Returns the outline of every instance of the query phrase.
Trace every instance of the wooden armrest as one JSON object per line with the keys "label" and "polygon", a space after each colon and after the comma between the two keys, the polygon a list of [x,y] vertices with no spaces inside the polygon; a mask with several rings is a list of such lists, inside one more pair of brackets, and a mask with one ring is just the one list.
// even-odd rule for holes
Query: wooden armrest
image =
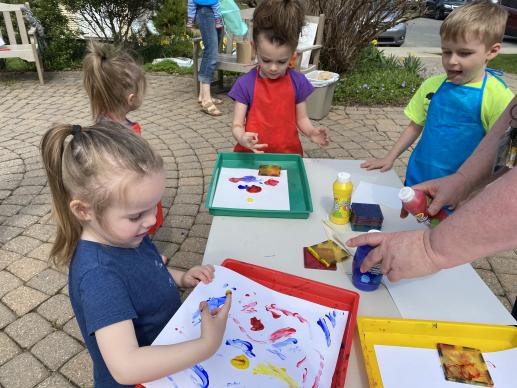
{"label": "wooden armrest", "polygon": [[36,35],[37,32],[35,27],[31,27],[28,31],[27,33],[30,35]]}
{"label": "wooden armrest", "polygon": [[324,46],[320,45],[313,45],[309,46],[306,46],[301,48],[297,48],[296,52],[301,53],[308,51],[321,49]]}

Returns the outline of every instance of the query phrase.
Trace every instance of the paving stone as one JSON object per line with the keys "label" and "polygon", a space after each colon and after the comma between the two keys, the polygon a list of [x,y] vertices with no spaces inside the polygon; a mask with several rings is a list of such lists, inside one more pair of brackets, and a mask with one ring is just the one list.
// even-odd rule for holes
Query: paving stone
{"label": "paving stone", "polygon": [[513,293],[517,293],[517,274],[498,274],[498,277],[504,289],[509,292]]}
{"label": "paving stone", "polygon": [[25,214],[40,216],[40,217],[49,213],[50,211],[50,206],[48,205],[36,205],[32,204],[28,206],[27,206],[20,210],[20,213]]}
{"label": "paving stone", "polygon": [[195,224],[204,224],[211,225],[211,224],[213,217],[213,216],[208,213],[201,213],[197,215],[195,220]]}
{"label": "paving stone", "polygon": [[512,306],[509,300],[506,296],[497,296],[497,297],[501,303],[505,306],[507,310],[511,311],[512,307]]}
{"label": "paving stone", "polygon": [[2,332],[0,332],[0,365],[2,365],[6,362],[11,359],[18,354],[21,353],[21,350],[15,342],[5,334]]}
{"label": "paving stone", "polygon": [[68,278],[65,274],[54,269],[49,268],[38,274],[31,279],[27,284],[30,287],[43,292],[49,295],[54,295],[62,288],[67,284]]}
{"label": "paving stone", "polygon": [[5,271],[0,271],[0,299],[6,294],[11,291],[22,285],[23,282],[17,277],[9,272],[4,270]]}
{"label": "paving stone", "polygon": [[196,237],[188,237],[181,246],[181,250],[188,252],[204,253],[205,247],[206,247],[207,239]]}
{"label": "paving stone", "polygon": [[196,265],[200,265],[203,259],[203,255],[199,253],[192,252],[180,251],[173,256],[169,262],[170,266],[188,270],[189,269]]}
{"label": "paving stone", "polygon": [[7,270],[22,280],[27,281],[42,271],[47,268],[47,264],[42,261],[24,257],[16,261],[6,268]]}
{"label": "paving stone", "polygon": [[169,226],[184,229],[189,229],[194,223],[194,217],[192,216],[187,216],[175,215],[177,216],[172,216],[167,218],[167,219],[164,223],[165,226]]}
{"label": "paving stone", "polygon": [[52,244],[50,243],[44,243],[39,246],[33,250],[26,254],[26,256],[38,259],[38,260],[45,261],[45,262],[49,261],[50,252],[52,248]]}
{"label": "paving stone", "polygon": [[4,244],[11,240],[23,232],[23,229],[18,227],[4,226],[0,226],[0,244]]}
{"label": "paving stone", "polygon": [[89,387],[93,386],[93,368],[91,358],[87,351],[88,350],[84,350],[69,361],[61,368],[60,372],[67,378],[75,384],[81,387]]}
{"label": "paving stone", "polygon": [[13,290],[8,293],[2,298],[2,302],[19,316],[22,316],[36,307],[48,298],[48,296],[41,292],[25,286],[21,286]]}
{"label": "paving stone", "polygon": [[24,236],[18,236],[6,243],[3,247],[3,249],[15,252],[24,255],[29,252],[33,250],[40,245],[41,245],[41,241],[30,237]]}
{"label": "paving stone", "polygon": [[517,261],[515,258],[505,257],[490,257],[488,259],[492,267],[496,274],[504,273],[507,274],[512,274],[517,275]]}
{"label": "paving stone", "polygon": [[37,312],[40,314],[55,326],[61,327],[67,322],[74,316],[73,310],[68,296],[61,294],[57,294],[49,299],[44,303],[38,307]]}
{"label": "paving stone", "polygon": [[471,263],[473,268],[478,269],[492,270],[492,268],[488,259],[489,258],[481,258],[477,260],[476,260]]}
{"label": "paving stone", "polygon": [[189,236],[190,237],[197,237],[208,238],[210,230],[210,225],[202,224],[195,224],[190,231]]}
{"label": "paving stone", "polygon": [[82,344],[84,345],[84,339],[82,336],[79,326],[75,317],[71,319],[63,326],[63,331],[65,332],[77,340]]}
{"label": "paving stone", "polygon": [[8,308],[2,303],[0,303],[0,329],[2,329],[9,324],[16,320],[16,315]]}
{"label": "paving stone", "polygon": [[55,371],[71,358],[84,349],[77,341],[68,335],[61,331],[55,331],[40,341],[31,349],[31,353],[35,356],[51,370]]}
{"label": "paving stone", "polygon": [[199,194],[179,194],[175,197],[174,201],[174,204],[194,204],[199,205],[201,202],[201,195]]}
{"label": "paving stone", "polygon": [[5,333],[9,335],[12,339],[18,343],[18,345],[25,349],[29,348],[49,334],[54,331],[50,323],[38,314],[34,313],[30,313],[23,316],[9,325],[5,329]]}
{"label": "paving stone", "polygon": [[0,215],[10,217],[16,214],[22,207],[23,206],[15,205],[2,205],[4,204],[0,205]]}
{"label": "paving stone", "polygon": [[23,235],[27,236],[32,237],[39,240],[44,242],[49,240],[56,232],[56,227],[53,225],[35,224],[25,230]]}
{"label": "paving stone", "polygon": [[21,228],[27,228],[31,225],[35,224],[39,219],[39,217],[30,215],[29,215],[20,214],[13,216],[6,219],[3,224],[4,225]]}
{"label": "paving stone", "polygon": [[173,217],[177,215],[194,216],[197,214],[199,207],[198,205],[188,205],[180,204],[178,205],[174,204],[171,209],[171,213]]}
{"label": "paving stone", "polygon": [[41,383],[36,386],[36,388],[74,388],[74,385],[73,385],[65,378],[60,374],[56,372],[46,379]]}
{"label": "paving stone", "polygon": [[49,373],[45,367],[33,356],[29,353],[25,352],[17,356],[0,367],[0,383],[6,388],[32,388],[47,377]]}
{"label": "paving stone", "polygon": [[156,248],[157,248],[159,253],[169,258],[175,255],[176,253],[179,249],[179,245],[173,243],[161,241],[155,241]]}
{"label": "paving stone", "polygon": [[495,274],[493,272],[481,269],[476,269],[476,271],[495,295],[502,296],[504,295],[504,290]]}

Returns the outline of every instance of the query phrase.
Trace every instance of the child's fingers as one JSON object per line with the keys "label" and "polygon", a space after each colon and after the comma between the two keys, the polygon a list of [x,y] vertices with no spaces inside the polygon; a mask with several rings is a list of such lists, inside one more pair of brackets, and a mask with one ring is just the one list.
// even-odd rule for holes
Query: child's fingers
{"label": "child's fingers", "polygon": [[220,310],[217,315],[220,316],[224,317],[226,319],[230,310],[232,301],[232,294],[231,290],[227,290],[229,291],[226,291],[226,299],[224,304],[221,308],[220,306]]}
{"label": "child's fingers", "polygon": [[206,301],[202,301],[201,303],[200,301],[199,309],[201,313],[202,318],[205,317],[205,318],[209,316],[210,314],[208,307],[208,303]]}

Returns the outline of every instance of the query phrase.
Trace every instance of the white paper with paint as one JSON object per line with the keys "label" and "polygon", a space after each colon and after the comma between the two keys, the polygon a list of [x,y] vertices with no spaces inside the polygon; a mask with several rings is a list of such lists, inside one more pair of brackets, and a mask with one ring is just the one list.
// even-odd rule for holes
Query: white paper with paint
{"label": "white paper with paint", "polygon": [[358,203],[377,204],[397,210],[401,209],[401,202],[397,195],[401,189],[388,186],[375,184],[361,181],[352,194],[352,203]]}
{"label": "white paper with paint", "polygon": [[[199,338],[200,328],[199,303],[204,300],[209,300],[209,305],[222,305],[226,289],[232,289],[232,304],[226,329],[221,346],[211,358],[191,368],[145,385],[150,388],[181,387],[236,387],[294,387],[311,386],[330,387],[348,317],[348,312],[334,309],[280,293],[263,286],[225,267],[216,266],[215,279],[207,285],[201,283],[191,293],[153,343],[153,345],[171,344]],[[231,360],[240,356],[241,363],[249,362],[249,366],[243,370],[232,365]]]}
{"label": "white paper with paint", "polygon": [[[213,207],[224,208],[267,210],[290,210],[288,180],[288,175],[286,170],[281,170],[281,174],[279,177],[263,176],[258,176],[258,170],[253,169],[227,168],[221,168],[212,205]],[[257,193],[253,193],[249,192],[245,189],[239,189],[239,186],[243,187],[246,186],[250,187],[254,185],[258,187],[262,190]],[[247,179],[242,179],[236,183],[229,180],[232,178],[246,178],[251,177]],[[269,180],[273,183],[278,182],[274,186],[267,183]]]}
{"label": "white paper with paint", "polygon": [[[375,345],[374,347],[384,388],[454,388],[465,388],[473,385],[448,381],[445,378],[437,349]],[[486,363],[495,388],[507,388],[514,387],[517,380],[517,348],[502,351],[482,353]]]}

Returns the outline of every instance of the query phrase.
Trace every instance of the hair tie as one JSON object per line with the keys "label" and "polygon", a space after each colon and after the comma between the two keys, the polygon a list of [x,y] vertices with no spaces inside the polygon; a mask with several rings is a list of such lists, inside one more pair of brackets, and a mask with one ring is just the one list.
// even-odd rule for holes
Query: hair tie
{"label": "hair tie", "polygon": [[83,128],[79,125],[72,125],[72,134],[74,137],[80,133],[82,129]]}

